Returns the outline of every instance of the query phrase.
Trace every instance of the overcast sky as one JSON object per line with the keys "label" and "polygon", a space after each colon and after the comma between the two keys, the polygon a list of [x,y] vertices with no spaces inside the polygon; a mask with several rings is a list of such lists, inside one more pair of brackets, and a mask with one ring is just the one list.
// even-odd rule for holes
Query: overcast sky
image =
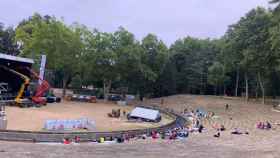
{"label": "overcast sky", "polygon": [[190,36],[202,38],[216,38],[221,36],[225,33],[227,26],[238,21],[240,17],[245,15],[249,10],[258,6],[269,7],[268,2],[270,0],[0,0],[0,21],[6,25],[16,26],[21,20],[30,16],[35,12],[42,14],[46,14],[53,15],[57,17],[63,17],[64,21],[68,24],[75,22],[84,24],[90,28],[96,28],[102,31],[113,32],[121,25],[136,35],[137,39],[140,39],[148,33],[153,33],[160,37],[165,43],[170,44],[179,38]]}

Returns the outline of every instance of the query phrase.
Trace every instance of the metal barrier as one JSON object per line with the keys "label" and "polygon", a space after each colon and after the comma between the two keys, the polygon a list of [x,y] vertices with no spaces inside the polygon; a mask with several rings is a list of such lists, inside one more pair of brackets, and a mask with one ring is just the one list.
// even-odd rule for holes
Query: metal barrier
{"label": "metal barrier", "polygon": [[168,124],[155,128],[140,129],[132,130],[117,131],[109,132],[46,132],[30,131],[8,130],[0,130],[0,140],[9,141],[14,141],[35,142],[62,142],[63,138],[72,138],[76,137],[76,136],[80,138],[81,142],[87,142],[97,140],[101,137],[113,137],[113,138],[122,136],[123,134],[127,134],[136,136],[144,134],[150,133],[153,131],[163,132],[170,129],[180,126],[182,126],[186,123],[186,119],[180,115],[168,109],[162,109],[158,107],[147,107],[149,108],[153,108],[161,111],[161,112],[166,114],[174,118],[175,120]]}

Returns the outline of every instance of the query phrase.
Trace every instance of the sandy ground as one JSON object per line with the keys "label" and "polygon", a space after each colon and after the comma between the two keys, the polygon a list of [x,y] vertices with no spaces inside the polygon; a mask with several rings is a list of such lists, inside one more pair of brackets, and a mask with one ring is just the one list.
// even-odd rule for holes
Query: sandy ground
{"label": "sandy ground", "polygon": [[88,118],[95,121],[96,125],[96,131],[113,131],[120,130],[135,129],[152,127],[156,127],[168,123],[173,120],[165,115],[163,115],[162,121],[158,123],[137,123],[127,122],[125,115],[120,118],[110,118],[106,115],[114,109],[121,109],[121,111],[126,110],[124,111],[129,112],[134,108],[130,106],[119,106],[113,103],[101,103],[103,102],[95,103],[67,102],[62,102],[64,103],[47,104],[49,105],[39,108],[26,108],[10,107],[6,107],[6,111],[8,120],[8,125],[7,129],[18,130],[27,130],[38,131],[42,130],[45,121],[49,119],[71,119]]}
{"label": "sandy ground", "polygon": [[[227,130],[231,130],[235,128],[238,128],[244,131],[249,131],[256,139],[261,138],[269,137],[274,135],[278,135],[280,130],[280,126],[273,125],[274,129],[269,131],[256,129],[257,122],[262,121],[268,121],[272,123],[280,123],[280,113],[273,111],[271,105],[264,105],[250,102],[246,103],[242,100],[238,98],[229,98],[210,96],[203,96],[181,95],[177,95],[164,98],[164,103],[163,107],[170,107],[174,109],[178,112],[183,112],[184,107],[190,110],[194,110],[198,108],[202,108],[206,111],[210,112],[214,112],[217,117],[210,119],[205,119],[203,123],[209,131],[207,132],[216,131],[211,127],[216,124],[223,124]],[[161,99],[153,99],[148,101],[149,104],[159,104]],[[229,104],[230,106],[229,110],[225,111],[225,104]]]}
{"label": "sandy ground", "polygon": [[[201,107],[208,111],[213,111],[218,116],[218,119],[203,120],[207,130],[201,134],[191,134],[187,140],[183,141],[157,140],[148,140],[132,141],[121,144],[115,144],[111,145],[101,144],[95,145],[91,144],[69,145],[44,145],[20,143],[0,142],[0,156],[7,157],[40,157],[44,158],[63,157],[79,157],[84,158],[88,157],[109,158],[116,157],[129,158],[133,157],[138,158],[156,158],[167,157],[182,158],[186,157],[191,158],[274,158],[280,158],[280,127],[273,125],[274,130],[259,130],[255,128],[256,122],[268,120],[272,122],[280,122],[280,114],[271,110],[272,106],[252,103],[245,104],[243,100],[230,98],[225,99],[220,97],[206,96],[178,95],[164,98],[164,107],[168,107],[180,112],[186,107],[194,109]],[[215,131],[211,126],[216,123],[223,123],[227,129],[224,133],[223,131],[220,138],[213,138]],[[249,131],[250,135],[231,135],[230,132],[234,127]],[[159,104],[161,99],[152,99],[147,101],[147,104]],[[225,112],[225,104],[230,104],[230,110]]]}
{"label": "sandy ground", "polygon": [[171,158],[279,158],[280,153],[279,148],[280,143],[275,140],[279,140],[280,137],[274,137],[275,141],[267,140],[269,142],[273,142],[264,146],[263,141],[260,141],[261,144],[252,144],[242,143],[243,141],[248,142],[249,137],[240,137],[239,141],[228,142],[221,139],[215,139],[206,135],[192,136],[186,140],[181,141],[159,140],[139,140],[136,142],[128,142],[121,144],[92,144],[92,143],[72,145],[52,144],[53,145],[41,144],[6,142],[0,142],[0,156],[7,158],[63,158],[61,157],[70,158],[89,158],[93,157],[102,158]]}

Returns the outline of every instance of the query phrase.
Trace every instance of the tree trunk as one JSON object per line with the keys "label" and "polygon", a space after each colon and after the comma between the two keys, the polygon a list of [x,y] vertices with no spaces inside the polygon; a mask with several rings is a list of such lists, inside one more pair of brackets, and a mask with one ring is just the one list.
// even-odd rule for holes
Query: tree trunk
{"label": "tree trunk", "polygon": [[63,78],[63,95],[62,93],[63,98],[64,98],[66,94],[66,90],[68,86],[71,82],[72,81],[72,77],[68,76],[68,77]]}
{"label": "tree trunk", "polygon": [[239,96],[238,95],[239,81],[239,69],[238,67],[236,74],[236,78],[235,91],[235,97]]}
{"label": "tree trunk", "polygon": [[215,89],[215,94],[217,97],[217,92],[218,86],[216,84]]}
{"label": "tree trunk", "polygon": [[103,79],[103,87],[104,97],[104,101],[107,101],[108,99],[108,93],[110,92],[111,86],[111,80],[109,80]]}
{"label": "tree trunk", "polygon": [[203,69],[201,73],[201,77],[200,90],[200,95],[204,95],[204,86],[203,73]]}
{"label": "tree trunk", "polygon": [[225,81],[226,83],[225,77],[226,79],[225,75],[226,77],[225,70],[225,65],[223,65],[223,79],[224,77],[223,84],[223,92],[222,92],[225,97],[226,95],[226,86]]}
{"label": "tree trunk", "polygon": [[259,85],[257,80],[256,84],[257,82],[255,92],[255,97],[257,101],[258,99],[258,93]]}
{"label": "tree trunk", "polygon": [[66,79],[63,79],[63,90],[62,97],[64,98],[66,94],[67,83]]}
{"label": "tree trunk", "polygon": [[107,99],[106,87],[105,78],[103,81],[103,93],[104,101],[108,100]]}
{"label": "tree trunk", "polygon": [[216,82],[215,89],[214,88],[215,92],[216,97],[217,96],[218,90],[218,82]]}
{"label": "tree trunk", "polygon": [[226,85],[224,83],[223,88],[224,97],[225,96],[227,96],[226,91]]}
{"label": "tree trunk", "polygon": [[64,98],[66,94],[66,87],[64,83],[63,86],[63,90],[62,97]]}
{"label": "tree trunk", "polygon": [[265,104],[265,90],[264,85],[261,79],[261,75],[259,71],[258,74],[258,79],[259,83],[262,93],[262,103]]}
{"label": "tree trunk", "polygon": [[249,98],[249,94],[248,89],[249,91],[248,82],[248,74],[246,71],[245,75],[245,79],[246,89],[246,94],[245,101],[248,102]]}

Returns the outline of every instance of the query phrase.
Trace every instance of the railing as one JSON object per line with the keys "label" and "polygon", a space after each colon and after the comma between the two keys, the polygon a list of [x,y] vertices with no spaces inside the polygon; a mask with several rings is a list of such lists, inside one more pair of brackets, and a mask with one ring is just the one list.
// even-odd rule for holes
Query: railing
{"label": "railing", "polygon": [[65,138],[72,138],[76,137],[76,136],[80,138],[81,142],[87,142],[97,140],[101,137],[111,137],[115,138],[116,137],[120,137],[124,134],[127,134],[136,136],[145,134],[150,133],[153,131],[163,132],[170,129],[180,126],[184,125],[186,121],[186,119],[180,115],[175,113],[173,110],[167,109],[162,109],[158,107],[154,106],[152,107],[147,107],[159,110],[163,113],[164,113],[175,119],[175,120],[168,124],[155,128],[140,129],[130,130],[117,131],[109,132],[48,132],[30,131],[8,130],[0,130],[0,140],[9,141],[15,141],[36,142],[60,142]]}

